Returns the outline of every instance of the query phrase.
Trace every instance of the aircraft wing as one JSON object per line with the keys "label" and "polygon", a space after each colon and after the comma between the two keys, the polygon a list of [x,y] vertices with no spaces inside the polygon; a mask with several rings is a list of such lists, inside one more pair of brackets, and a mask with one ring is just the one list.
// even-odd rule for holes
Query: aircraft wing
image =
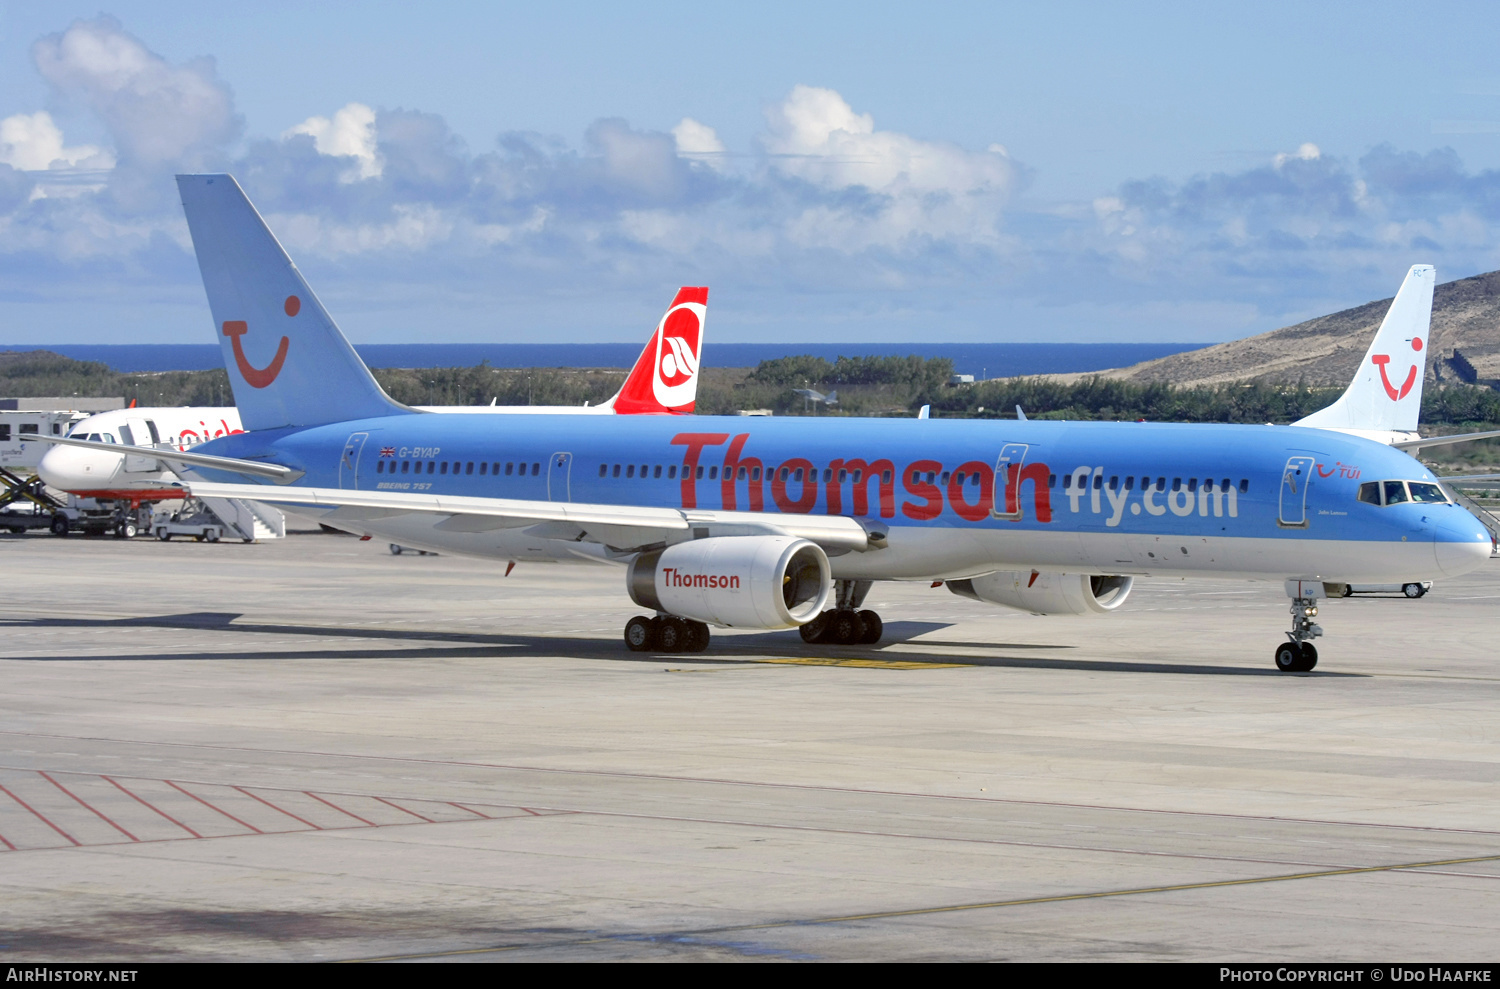
{"label": "aircraft wing", "polygon": [[866,525],[845,516],[808,516],[729,511],[698,510],[422,494],[392,491],[366,491],[303,487],[275,487],[257,484],[222,484],[188,480],[183,483],[193,496],[250,499],[332,522],[372,521],[410,513],[440,517],[433,528],[449,532],[479,532],[507,528],[529,528],[540,537],[595,542],[622,553],[689,538],[699,530],[715,535],[781,534],[805,538],[832,552],[865,551],[885,546],[885,530],[876,524]]}
{"label": "aircraft wing", "polygon": [[1438,481],[1452,483],[1452,482],[1483,481],[1489,482],[1500,481],[1500,474],[1493,473],[1489,474],[1439,476],[1435,477]]}
{"label": "aircraft wing", "polygon": [[1492,430],[1472,433],[1438,436],[1394,443],[1394,447],[1404,452],[1413,453],[1427,447],[1447,445],[1477,440],[1500,437],[1500,430]]}
{"label": "aircraft wing", "polygon": [[236,473],[269,478],[278,484],[288,484],[303,476],[304,472],[273,463],[179,451],[169,447],[164,449],[126,444],[105,443],[66,437],[28,434],[27,438],[50,443],[100,451],[118,455],[138,455],[177,464],[206,467]]}

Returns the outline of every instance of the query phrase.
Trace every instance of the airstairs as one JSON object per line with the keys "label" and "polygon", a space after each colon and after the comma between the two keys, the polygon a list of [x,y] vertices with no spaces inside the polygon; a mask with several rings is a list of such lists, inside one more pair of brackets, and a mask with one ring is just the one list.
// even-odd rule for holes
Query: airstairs
{"label": "airstairs", "polygon": [[224,535],[247,542],[255,542],[286,537],[285,516],[279,510],[259,502],[242,499],[205,498],[188,498],[183,506],[168,519],[153,524],[159,539],[174,534],[196,536],[215,528]]}

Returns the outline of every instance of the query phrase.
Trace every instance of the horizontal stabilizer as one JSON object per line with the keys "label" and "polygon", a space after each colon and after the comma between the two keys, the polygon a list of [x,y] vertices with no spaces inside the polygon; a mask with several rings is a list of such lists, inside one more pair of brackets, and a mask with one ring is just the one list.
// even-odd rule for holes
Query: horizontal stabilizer
{"label": "horizontal stabilizer", "polygon": [[106,452],[116,455],[135,454],[175,464],[197,466],[270,479],[278,484],[288,484],[304,476],[305,472],[281,465],[198,453],[188,453],[169,448],[164,449],[82,440],[69,437],[38,435],[34,439],[45,442]]}

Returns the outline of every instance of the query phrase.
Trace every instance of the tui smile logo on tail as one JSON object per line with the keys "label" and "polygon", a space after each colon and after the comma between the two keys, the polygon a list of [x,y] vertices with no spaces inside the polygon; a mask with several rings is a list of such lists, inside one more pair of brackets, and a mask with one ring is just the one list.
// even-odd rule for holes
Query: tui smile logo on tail
{"label": "tui smile logo on tail", "polygon": [[[1398,388],[1392,384],[1387,374],[1386,366],[1391,360],[1390,355],[1377,355],[1371,354],[1372,363],[1379,367],[1381,380],[1385,390],[1392,401],[1398,401],[1408,395],[1416,381],[1418,374],[1418,367],[1416,363],[1411,366],[1403,383]],[[1419,352],[1423,349],[1423,342],[1420,337],[1415,337],[1410,340],[1413,351]]]}
{"label": "tui smile logo on tail", "polygon": [[[256,368],[250,363],[243,350],[241,338],[248,330],[247,322],[242,320],[230,320],[223,323],[223,334],[231,339],[236,365],[245,381],[253,387],[259,389],[266,388],[276,380],[284,363],[289,347],[289,339],[285,336],[281,337],[274,359],[264,368]],[[300,309],[300,299],[293,295],[286,298],[283,309],[289,317],[296,316]]]}

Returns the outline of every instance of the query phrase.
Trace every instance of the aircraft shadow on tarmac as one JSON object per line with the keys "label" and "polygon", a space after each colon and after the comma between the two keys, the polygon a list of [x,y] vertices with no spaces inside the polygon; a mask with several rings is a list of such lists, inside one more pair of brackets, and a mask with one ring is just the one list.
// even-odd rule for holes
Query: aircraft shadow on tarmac
{"label": "aircraft shadow on tarmac", "polygon": [[[935,649],[926,655],[904,651],[892,655],[915,668],[918,664],[1072,671],[1235,676],[1288,676],[1270,667],[1118,660],[1092,660],[1020,655],[955,655],[940,651],[948,646],[974,650],[1029,651],[1075,649],[1074,645],[915,640],[918,636],[950,627],[947,623],[902,621],[886,623],[887,636],[880,645],[843,647],[804,643],[795,632],[768,632],[719,637],[708,654],[629,653],[616,637],[566,638],[555,636],[453,632],[237,622],[239,612],[200,612],[122,619],[103,619],[47,617],[0,621],[0,630],[28,628],[162,628],[238,634],[260,634],[415,643],[410,647],[304,649],[270,652],[259,650],[23,656],[0,656],[11,661],[52,662],[126,661],[233,661],[238,660],[498,658],[497,648],[507,657],[552,656],[565,651],[569,656],[606,661],[656,664],[664,658],[705,668],[768,668],[767,655],[785,659],[816,657],[809,665],[838,665],[837,661],[880,660],[883,648],[898,644]],[[1315,671],[1302,676],[1363,678],[1363,674]],[[451,645],[414,645],[437,642]]]}

